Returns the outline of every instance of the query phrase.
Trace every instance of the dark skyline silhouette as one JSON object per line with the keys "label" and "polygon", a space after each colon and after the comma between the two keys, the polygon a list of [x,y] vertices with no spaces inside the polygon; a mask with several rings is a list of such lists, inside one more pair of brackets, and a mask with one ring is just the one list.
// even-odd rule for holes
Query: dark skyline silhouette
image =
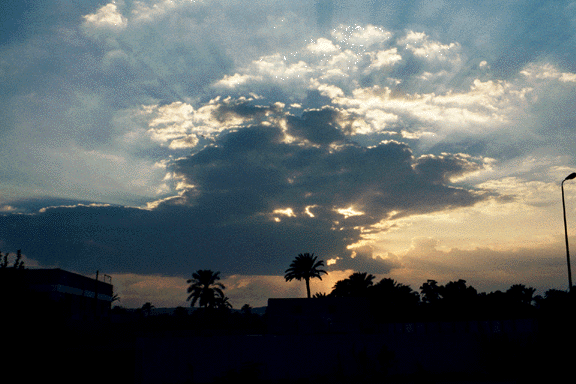
{"label": "dark skyline silhouette", "polygon": [[[520,381],[561,377],[568,372],[567,357],[558,346],[558,337],[569,344],[576,339],[569,320],[576,303],[574,296],[570,292],[551,289],[543,296],[534,296],[534,289],[521,284],[514,284],[504,292],[479,292],[460,278],[442,285],[431,279],[422,284],[419,292],[388,277],[374,283],[374,274],[356,272],[335,284],[333,291],[323,297],[291,299],[271,299],[269,309],[264,315],[254,314],[248,304],[236,311],[205,303],[191,313],[182,307],[170,314],[154,315],[154,303],[145,303],[136,313],[117,306],[100,317],[67,318],[66,298],[49,298],[34,290],[40,275],[31,270],[3,265],[0,269],[0,304],[8,315],[3,317],[11,327],[21,330],[15,344],[9,344],[8,351],[14,356],[44,356],[37,363],[36,370],[24,370],[24,360],[18,360],[12,367],[19,370],[22,380],[57,377],[63,382],[75,380],[82,373],[113,360],[123,362],[115,370],[114,377],[128,383],[153,383],[170,377],[175,383],[193,379],[216,384],[245,378],[257,383],[300,382],[305,381],[342,383],[357,380],[392,382],[441,382],[450,381],[515,383]],[[200,269],[193,276],[208,276],[208,287],[215,283],[218,273]],[[88,382],[102,380],[110,373],[96,368]],[[299,365],[289,373],[276,367],[289,366],[289,362]],[[311,344],[316,345],[302,356],[295,352]],[[223,359],[215,351],[224,349],[228,352]],[[23,348],[30,343],[36,346],[32,352]],[[543,354],[537,364],[533,360],[534,354]],[[70,282],[74,275],[61,270]],[[70,366],[58,364],[64,357]],[[204,279],[191,280],[192,287]]]}

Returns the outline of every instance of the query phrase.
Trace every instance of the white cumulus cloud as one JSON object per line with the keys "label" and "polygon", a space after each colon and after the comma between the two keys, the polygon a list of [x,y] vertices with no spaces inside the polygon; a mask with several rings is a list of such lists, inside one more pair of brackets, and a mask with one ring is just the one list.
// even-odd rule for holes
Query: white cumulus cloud
{"label": "white cumulus cloud", "polygon": [[85,22],[86,24],[91,25],[98,27],[123,27],[127,24],[127,20],[118,10],[117,4],[110,3],[100,8],[95,14],[89,14],[84,16]]}

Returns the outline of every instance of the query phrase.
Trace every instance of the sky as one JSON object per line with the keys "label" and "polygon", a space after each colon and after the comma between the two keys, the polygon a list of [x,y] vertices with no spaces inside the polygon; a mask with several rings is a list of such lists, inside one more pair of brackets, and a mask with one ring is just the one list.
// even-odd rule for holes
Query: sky
{"label": "sky", "polygon": [[[6,1],[0,7],[0,248],[3,253],[21,249],[27,267],[64,269],[90,276],[109,274],[122,306],[136,308],[149,301],[157,307],[186,306],[186,280],[199,268],[219,271],[233,307],[266,305],[268,298],[305,296],[304,282],[283,280],[284,272],[298,253],[312,253],[325,262],[328,275],[311,283],[312,292],[330,292],[335,282],[359,271],[409,284],[415,291],[430,278],[442,284],[461,278],[481,292],[504,290],[517,283],[537,288],[540,295],[548,289],[568,289],[560,182],[576,168],[576,109],[576,1],[338,1],[131,0],[117,1],[60,0]],[[576,184],[565,182],[568,236],[576,235]]]}

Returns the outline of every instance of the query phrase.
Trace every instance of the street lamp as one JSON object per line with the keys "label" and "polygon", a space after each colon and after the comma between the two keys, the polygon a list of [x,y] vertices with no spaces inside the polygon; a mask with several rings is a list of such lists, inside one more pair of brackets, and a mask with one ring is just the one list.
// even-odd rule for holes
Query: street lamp
{"label": "street lamp", "polygon": [[571,292],[572,282],[571,272],[571,268],[569,252],[568,235],[567,230],[566,213],[564,195],[564,189],[563,187],[564,181],[569,180],[576,178],[576,173],[572,173],[563,180],[561,184],[562,194],[563,214],[564,218],[565,236],[566,251],[567,259],[568,276],[569,286],[569,292]]}

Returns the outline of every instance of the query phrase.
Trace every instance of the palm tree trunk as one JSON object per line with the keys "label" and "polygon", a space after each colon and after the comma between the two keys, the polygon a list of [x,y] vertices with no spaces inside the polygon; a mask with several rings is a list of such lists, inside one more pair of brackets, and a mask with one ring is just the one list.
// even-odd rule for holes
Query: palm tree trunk
{"label": "palm tree trunk", "polygon": [[311,298],[310,285],[310,279],[308,278],[306,278],[305,281],[306,282],[307,296],[309,298]]}

